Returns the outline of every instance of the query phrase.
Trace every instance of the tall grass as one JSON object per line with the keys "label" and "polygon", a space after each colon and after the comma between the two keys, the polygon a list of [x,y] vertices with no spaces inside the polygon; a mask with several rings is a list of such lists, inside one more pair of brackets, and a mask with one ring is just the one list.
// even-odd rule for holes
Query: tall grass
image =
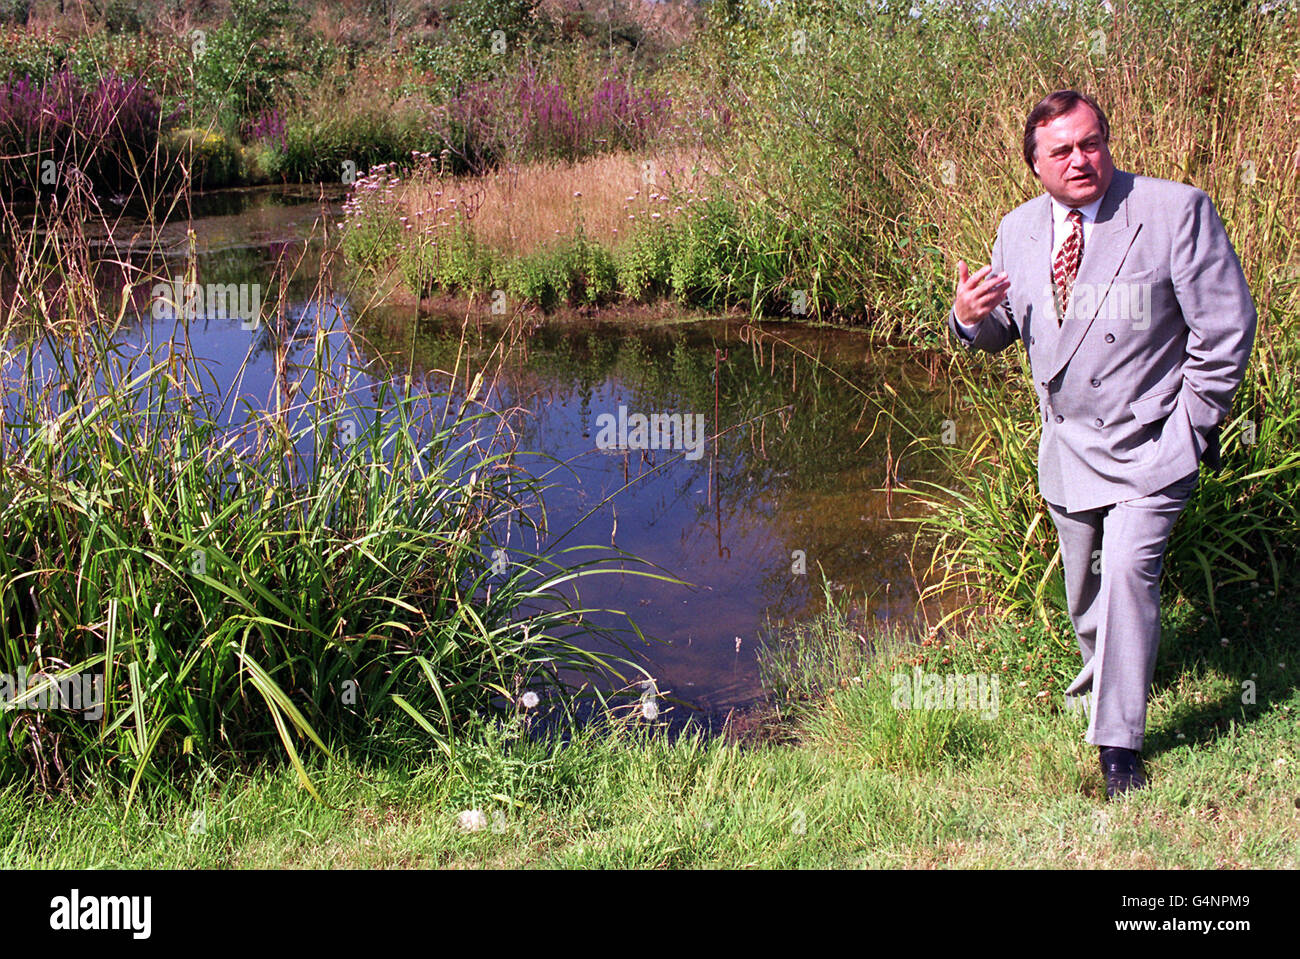
{"label": "tall grass", "polygon": [[577,306],[622,300],[639,301],[670,293],[681,303],[709,308],[729,305],[743,299],[733,264],[744,257],[732,201],[709,193],[709,164],[718,162],[701,155],[677,153],[639,157],[623,154],[566,165],[542,163],[516,167],[484,177],[450,177],[427,154],[403,165],[381,165],[359,179],[346,205],[343,249],[349,258],[382,280],[395,271],[408,293],[423,297],[435,292],[480,296],[497,290],[548,311],[561,304]]}
{"label": "tall grass", "polygon": [[66,192],[66,181],[73,177],[84,177],[92,189],[102,192],[119,192],[139,180],[154,154],[161,122],[158,98],[138,79],[126,79],[110,71],[89,85],[65,68],[41,84],[13,75],[0,83],[0,186],[12,199]]}
{"label": "tall grass", "polygon": [[[21,278],[7,314],[22,324],[0,370],[6,399],[0,431],[0,673],[38,678],[0,711],[0,773],[56,788],[167,781],[179,769],[286,755],[310,789],[301,750],[368,752],[435,748],[454,758],[458,730],[481,709],[517,705],[529,689],[568,710],[571,672],[589,676],[620,669],[618,660],[579,649],[574,634],[592,631],[572,593],[578,580],[602,570],[577,546],[548,557],[529,552],[527,534],[538,527],[544,481],[519,472],[507,418],[483,406],[493,371],[456,369],[468,386],[454,393],[431,393],[411,378],[366,365],[322,286],[301,311],[279,303],[265,308],[249,348],[270,351],[276,380],[265,405],[236,409],[232,396],[218,395],[205,362],[191,350],[184,321],[145,350],[125,344],[132,290],[106,295],[94,287],[95,255],[72,212],[47,234],[11,230]],[[60,681],[82,673],[102,675],[103,711],[22,708],[48,703]],[[67,294],[53,302],[42,294],[52,280]]]}
{"label": "tall grass", "polygon": [[[1174,588],[1221,616],[1220,591],[1246,579],[1277,584],[1300,543],[1300,436],[1293,373],[1300,355],[1300,251],[1293,227],[1300,219],[1300,162],[1291,133],[1300,95],[1292,65],[1300,49],[1300,24],[1292,10],[1182,3],[1003,3],[973,7],[938,2],[860,12],[857,4],[828,0],[795,7],[743,2],[716,6],[694,62],[701,92],[728,97],[736,113],[732,136],[716,146],[730,160],[725,194],[739,198],[725,272],[755,310],[782,312],[793,290],[805,290],[810,315],[864,321],[873,337],[914,346],[942,346],[957,259],[983,264],[1000,217],[1042,191],[1019,156],[1025,115],[1050,90],[1069,86],[1092,93],[1109,113],[1115,162],[1122,169],[1192,183],[1211,194],[1241,258],[1260,315],[1257,349],[1224,433],[1224,472],[1203,479],[1172,540],[1165,565]],[[942,418],[918,429],[910,410],[893,409],[899,432],[915,436],[917,456],[939,458],[951,479],[939,484],[905,483],[920,500],[935,592],[960,591],[966,608],[993,605],[1059,623],[1064,604],[1055,532],[1037,491],[1038,412],[1021,349],[995,356],[958,354],[946,367],[951,396]]]}

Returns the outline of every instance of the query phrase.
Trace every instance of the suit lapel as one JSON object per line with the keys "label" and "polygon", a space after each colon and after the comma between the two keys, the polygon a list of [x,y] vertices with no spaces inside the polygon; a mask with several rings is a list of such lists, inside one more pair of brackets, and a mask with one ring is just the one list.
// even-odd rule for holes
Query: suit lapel
{"label": "suit lapel", "polygon": [[1052,241],[1053,237],[1051,200],[1049,194],[1042,194],[1039,205],[1031,220],[1030,229],[1026,236],[1028,247],[1028,262],[1032,264],[1032,282],[1033,295],[1032,325],[1035,338],[1043,342],[1048,355],[1052,355],[1051,347],[1060,335],[1056,318],[1051,269]]}
{"label": "suit lapel", "polygon": [[[1129,218],[1128,197],[1131,191],[1132,175],[1115,169],[1111,185],[1098,211],[1097,218],[1085,247],[1074,289],[1077,294],[1084,287],[1093,294],[1072,295],[1046,378],[1053,379],[1072,358],[1097,315],[1113,280],[1123,263],[1141,224]],[[1048,217],[1049,248],[1046,259],[1050,289],[1050,199]]]}

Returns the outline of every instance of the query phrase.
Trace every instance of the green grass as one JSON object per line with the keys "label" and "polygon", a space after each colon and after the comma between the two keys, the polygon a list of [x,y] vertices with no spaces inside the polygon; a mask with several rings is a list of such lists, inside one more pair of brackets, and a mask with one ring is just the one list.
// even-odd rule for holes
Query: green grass
{"label": "green grass", "polygon": [[[1044,620],[1066,608],[1056,531],[1038,491],[1037,456],[1039,422],[1023,352],[1008,357],[954,356],[947,362],[950,393],[944,421],[918,426],[890,413],[900,432],[913,438],[912,455],[942,464],[943,482],[916,480],[902,484],[924,507],[914,518],[929,556],[928,594],[964,597],[949,609],[955,618],[963,609],[990,603]],[[1282,375],[1274,357],[1256,354],[1222,433],[1222,471],[1202,470],[1199,485],[1173,532],[1164,561],[1172,592],[1204,604],[1217,622],[1223,618],[1219,595],[1225,588],[1252,583],[1279,590],[1300,541],[1300,420],[1289,375]],[[1262,319],[1266,337],[1274,320]]]}
{"label": "green grass", "polygon": [[545,479],[521,474],[502,416],[478,406],[492,369],[465,370],[466,392],[434,396],[378,365],[357,367],[346,328],[328,329],[330,310],[319,288],[301,320],[263,300],[259,331],[248,334],[248,357],[260,345],[272,355],[276,382],[267,403],[232,414],[233,397],[217,393],[204,363],[191,352],[184,322],[145,351],[116,342],[128,303],[111,319],[92,284],[86,244],[72,230],[67,240],[26,238],[21,269],[58,282],[59,299],[14,300],[22,340],[11,344],[2,384],[13,402],[0,423],[0,674],[49,677],[102,675],[103,716],[87,718],[68,710],[0,712],[0,780],[33,783],[50,790],[125,786],[128,803],[143,785],[258,761],[270,753],[286,757],[310,790],[304,750],[399,751],[428,746],[454,757],[461,727],[493,702],[517,703],[525,690],[558,691],[564,668],[592,674],[618,668],[615,658],[583,651],[572,636],[593,632],[571,598],[575,581],[615,566],[591,562],[581,545],[538,556],[527,549],[540,521]]}
{"label": "green grass", "polygon": [[[1034,689],[1005,681],[997,718],[889,709],[890,677],[925,655],[924,669],[989,670],[1005,660],[1012,675],[1034,655],[1015,624],[989,624],[966,639],[896,650],[879,658],[828,657],[825,693],[789,703],[789,744],[685,736],[673,741],[629,718],[576,732],[567,745],[523,737],[517,725],[485,723],[466,739],[455,763],[434,752],[422,761],[378,766],[340,757],[312,771],[325,802],[313,801],[287,770],[265,769],[144,795],[129,814],[110,792],[34,803],[17,787],[0,795],[0,864],[6,867],[355,868],[402,867],[869,868],[1295,868],[1300,862],[1300,762],[1293,736],[1300,697],[1295,677],[1294,599],[1241,596],[1251,618],[1223,647],[1185,606],[1170,615],[1148,722],[1147,767],[1152,786],[1119,802],[1106,803],[1095,748],[1082,743],[1084,719],[1039,700]],[[481,810],[485,827],[472,833],[457,825],[460,812]],[[1256,674],[1255,704],[1242,705],[1240,682]],[[858,644],[855,635],[839,635],[845,649]]]}
{"label": "green grass", "polygon": [[[342,247],[346,257],[369,277],[383,283],[392,271],[409,293],[423,298],[436,292],[465,296],[486,296],[499,289],[515,299],[549,312],[558,307],[640,302],[670,294],[681,306],[717,310],[741,301],[753,280],[746,271],[752,255],[736,232],[736,212],[732,202],[718,198],[702,204],[680,222],[641,233],[615,248],[589,238],[577,217],[570,232],[549,245],[511,257],[481,241],[472,227],[462,221],[434,234],[413,235],[402,230],[397,206],[383,192],[389,173],[347,206]],[[421,172],[399,165],[403,178],[419,178]]]}

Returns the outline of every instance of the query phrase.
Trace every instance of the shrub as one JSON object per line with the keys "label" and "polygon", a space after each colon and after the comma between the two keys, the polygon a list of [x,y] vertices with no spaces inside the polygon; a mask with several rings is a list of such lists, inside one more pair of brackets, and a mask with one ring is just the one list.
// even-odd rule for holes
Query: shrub
{"label": "shrub", "polygon": [[28,23],[34,0],[0,0],[0,24],[12,25],[25,27]]}
{"label": "shrub", "polygon": [[244,155],[237,141],[220,131],[187,128],[170,132],[163,138],[163,151],[171,168],[182,165],[190,171],[191,185],[196,188],[209,189],[230,186],[243,182],[247,177],[248,172]]}
{"label": "shrub", "polygon": [[618,290],[618,270],[614,256],[601,245],[589,241],[579,228],[575,235],[551,248],[536,251],[512,263],[508,271],[510,291],[547,311],[562,305],[576,306],[595,305],[609,301]]}
{"label": "shrub", "polygon": [[736,211],[729,202],[715,198],[709,201],[689,219],[681,229],[674,231],[669,253],[669,275],[674,294],[681,303],[712,307],[725,305],[733,301],[738,291],[733,280],[733,271],[744,271],[745,252],[738,241]]}
{"label": "shrub", "polygon": [[129,0],[110,0],[104,7],[104,21],[105,29],[111,33],[140,33],[144,26],[144,20],[138,4]]}
{"label": "shrub", "polygon": [[68,176],[84,176],[93,189],[118,193],[137,183],[155,153],[160,125],[160,110],[157,98],[140,80],[128,80],[111,72],[89,88],[64,68],[43,85],[12,77],[0,85],[0,160],[0,187],[15,195],[34,195],[41,190],[64,189]]}
{"label": "shrub", "polygon": [[645,301],[669,293],[672,278],[671,267],[671,253],[672,233],[666,229],[649,229],[636,234],[618,249],[617,260],[618,283],[622,292],[632,300]]}
{"label": "shrub", "polygon": [[671,112],[671,99],[648,91],[638,91],[618,75],[606,75],[585,100],[558,81],[545,79],[534,66],[522,67],[515,75],[472,84],[440,110],[439,135],[456,162],[452,172],[484,173],[506,157],[521,162],[555,157],[571,162],[592,154],[644,147],[661,130]]}

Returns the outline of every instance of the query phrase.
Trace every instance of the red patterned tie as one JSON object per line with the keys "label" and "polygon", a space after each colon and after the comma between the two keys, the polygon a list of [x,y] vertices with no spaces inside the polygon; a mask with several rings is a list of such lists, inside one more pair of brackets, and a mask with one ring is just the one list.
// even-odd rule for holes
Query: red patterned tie
{"label": "red patterned tie", "polygon": [[1077,276],[1083,248],[1082,214],[1075,209],[1070,211],[1067,218],[1071,225],[1071,231],[1057,252],[1053,265],[1053,281],[1059,305],[1058,324],[1062,322],[1067,309],[1072,288]]}

